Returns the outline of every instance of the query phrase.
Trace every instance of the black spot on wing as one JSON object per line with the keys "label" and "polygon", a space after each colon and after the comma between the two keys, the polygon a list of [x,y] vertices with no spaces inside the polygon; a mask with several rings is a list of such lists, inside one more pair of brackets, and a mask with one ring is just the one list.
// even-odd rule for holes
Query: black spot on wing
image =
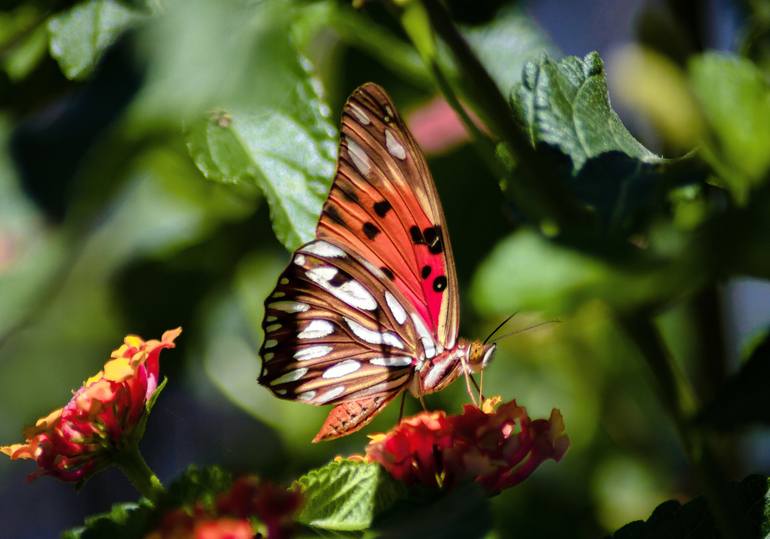
{"label": "black spot on wing", "polygon": [[366,236],[369,240],[374,240],[375,237],[380,233],[380,229],[371,222],[366,222],[363,226],[363,231]]}
{"label": "black spot on wing", "polygon": [[379,217],[384,218],[386,215],[392,208],[391,204],[386,200],[381,200],[383,201],[376,202],[373,206],[374,211]]}
{"label": "black spot on wing", "polygon": [[334,221],[339,224],[343,226],[347,226],[346,222],[344,221],[335,207],[329,204],[325,209],[325,213]]}
{"label": "black spot on wing", "polygon": [[349,276],[344,273],[338,270],[335,275],[328,281],[331,286],[338,287],[351,280]]}
{"label": "black spot on wing", "polygon": [[432,254],[440,254],[443,250],[443,243],[442,239],[441,228],[438,224],[434,226],[426,228],[423,232],[425,242],[428,246],[429,250]]}
{"label": "black spot on wing", "polygon": [[442,275],[435,278],[433,282],[433,288],[436,292],[440,292],[444,290],[447,286],[447,280],[446,276]]}
{"label": "black spot on wing", "polygon": [[432,270],[431,266],[427,265],[426,265],[422,267],[421,271],[421,275],[423,279],[425,279],[430,275]]}
{"label": "black spot on wing", "polygon": [[384,266],[380,268],[383,272],[390,280],[394,280],[394,275],[392,271],[388,268]]}
{"label": "black spot on wing", "polygon": [[414,225],[410,228],[410,233],[413,244],[421,244],[425,243],[425,239],[422,232],[418,226]]}

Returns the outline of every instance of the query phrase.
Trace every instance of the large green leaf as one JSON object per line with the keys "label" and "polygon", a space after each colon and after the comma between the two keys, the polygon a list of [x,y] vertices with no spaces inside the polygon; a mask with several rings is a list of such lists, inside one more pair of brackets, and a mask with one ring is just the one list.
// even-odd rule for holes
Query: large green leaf
{"label": "large green leaf", "polygon": [[750,61],[739,57],[720,53],[708,53],[693,59],[689,67],[692,86],[707,122],[713,131],[713,138],[704,142],[704,155],[715,168],[739,202],[745,201],[749,191],[767,178],[770,167],[770,84],[766,76]]}
{"label": "large green leaf", "polygon": [[22,4],[12,10],[5,12],[0,12],[0,48],[3,52],[0,56],[0,68],[6,72],[11,80],[16,81],[23,79],[37,66],[46,53],[48,45],[48,33],[46,29],[44,13],[36,6],[27,4]]}
{"label": "large green leaf", "polygon": [[533,144],[546,143],[557,147],[571,158],[574,171],[579,171],[588,160],[604,153],[617,151],[644,162],[655,162],[660,159],[647,149],[630,134],[610,105],[607,83],[602,60],[595,51],[581,59],[570,55],[557,62],[546,56],[538,62],[528,62],[524,68],[522,82],[517,85],[512,93],[513,105],[519,114]]}
{"label": "large green leaf", "polygon": [[121,2],[114,0],[87,0],[51,18],[48,23],[50,38],[50,53],[58,62],[65,76],[71,79],[81,79],[87,76],[95,66],[103,53],[119,36],[122,32],[143,18],[143,14]]}
{"label": "large green leaf", "polygon": [[368,528],[376,516],[388,508],[406,493],[403,485],[395,481],[378,464],[346,461],[334,461],[321,468],[316,469],[299,478],[296,483],[304,494],[305,504],[297,520],[306,525],[327,530],[346,531],[364,530]]}
{"label": "large green leaf", "polygon": [[[606,539],[650,539],[667,538],[718,539],[722,537],[709,510],[707,500],[703,497],[698,497],[684,504],[671,500],[660,504],[646,521],[637,521],[628,524]],[[733,517],[743,519],[750,537],[765,538],[770,531],[770,497],[768,497],[768,479],[763,476],[749,476],[739,483],[731,483],[723,494],[730,497],[735,504],[736,513]]]}
{"label": "large green leaf", "polygon": [[[204,118],[192,123],[188,131],[188,148],[199,169],[211,180],[259,188],[263,192],[269,204],[274,231],[281,242],[290,250],[311,239],[335,169],[336,149],[336,130],[329,119],[330,111],[320,94],[320,84],[313,77],[307,60],[301,57],[291,44],[288,35],[277,33],[273,27],[263,26],[253,31],[266,34],[252,39],[262,42],[270,41],[276,56],[271,74],[273,88],[268,93],[261,91],[250,99],[239,99]],[[254,84],[259,84],[263,77],[262,71],[254,73]]]}
{"label": "large green leaf", "polygon": [[508,313],[522,310],[558,314],[572,311],[582,304],[599,298],[622,310],[653,304],[676,293],[684,293],[687,286],[696,286],[696,280],[687,281],[686,269],[670,267],[664,260],[640,259],[631,264],[628,259],[621,265],[555,243],[531,231],[522,230],[501,241],[479,268],[472,283],[472,298],[481,311],[491,314]]}
{"label": "large green leaf", "polygon": [[85,519],[84,525],[65,531],[62,535],[62,539],[131,539],[144,536],[153,511],[151,503],[143,498],[139,503],[119,503],[112,506],[110,511],[90,516]]}

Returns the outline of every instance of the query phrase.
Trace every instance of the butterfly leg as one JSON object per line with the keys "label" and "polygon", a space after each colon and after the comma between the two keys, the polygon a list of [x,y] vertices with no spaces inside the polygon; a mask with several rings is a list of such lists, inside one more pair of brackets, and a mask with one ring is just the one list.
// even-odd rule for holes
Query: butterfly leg
{"label": "butterfly leg", "polygon": [[424,399],[424,397],[422,394],[419,396],[419,400],[422,406],[423,410],[427,412],[428,410],[427,406]]}
{"label": "butterfly leg", "polygon": [[399,412],[398,423],[400,423],[403,417],[405,401],[406,399],[406,392],[403,392],[402,395]]}

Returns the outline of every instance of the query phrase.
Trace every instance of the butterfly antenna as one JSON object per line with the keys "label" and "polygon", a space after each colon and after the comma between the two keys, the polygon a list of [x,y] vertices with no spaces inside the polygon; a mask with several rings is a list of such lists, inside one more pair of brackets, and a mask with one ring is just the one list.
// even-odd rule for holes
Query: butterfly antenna
{"label": "butterfly antenna", "polygon": [[557,319],[558,320],[551,320],[538,323],[528,327],[517,330],[501,336],[497,338],[494,342],[494,344],[505,338],[521,333],[538,328],[539,327],[555,323],[559,323],[562,321]]}
{"label": "butterfly antenna", "polygon": [[483,344],[487,344],[489,341],[495,334],[498,331],[508,322],[519,313],[517,312],[519,311],[515,312],[509,316],[504,320],[484,339]]}

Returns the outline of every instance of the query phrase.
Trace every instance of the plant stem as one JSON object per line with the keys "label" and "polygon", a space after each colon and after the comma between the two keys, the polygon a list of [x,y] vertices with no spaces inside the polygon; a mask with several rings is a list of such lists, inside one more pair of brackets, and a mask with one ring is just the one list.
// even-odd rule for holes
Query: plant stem
{"label": "plant stem", "polygon": [[149,467],[143,458],[137,446],[135,446],[117,454],[114,461],[131,483],[138,490],[140,494],[154,503],[165,490],[159,479]]}
{"label": "plant stem", "polygon": [[587,222],[586,215],[564,187],[549,163],[543,162],[543,156],[539,154],[515,121],[511,109],[494,80],[472,50],[465,39],[455,26],[446,10],[438,0],[422,0],[433,30],[448,46],[460,71],[460,78],[467,86],[477,110],[493,133],[505,144],[516,162],[515,174],[510,175],[510,188],[515,199],[523,211],[542,224],[546,222],[555,225],[561,233]]}
{"label": "plant stem", "polygon": [[717,526],[725,539],[742,539],[750,537],[749,530],[734,499],[726,495],[726,481],[721,475],[718,463],[705,435],[687,420],[685,409],[689,408],[694,401],[693,392],[683,376],[678,376],[669,353],[659,332],[650,319],[642,315],[618,316],[620,324],[637,347],[655,379],[660,399],[673,422],[688,457],[695,469]]}

